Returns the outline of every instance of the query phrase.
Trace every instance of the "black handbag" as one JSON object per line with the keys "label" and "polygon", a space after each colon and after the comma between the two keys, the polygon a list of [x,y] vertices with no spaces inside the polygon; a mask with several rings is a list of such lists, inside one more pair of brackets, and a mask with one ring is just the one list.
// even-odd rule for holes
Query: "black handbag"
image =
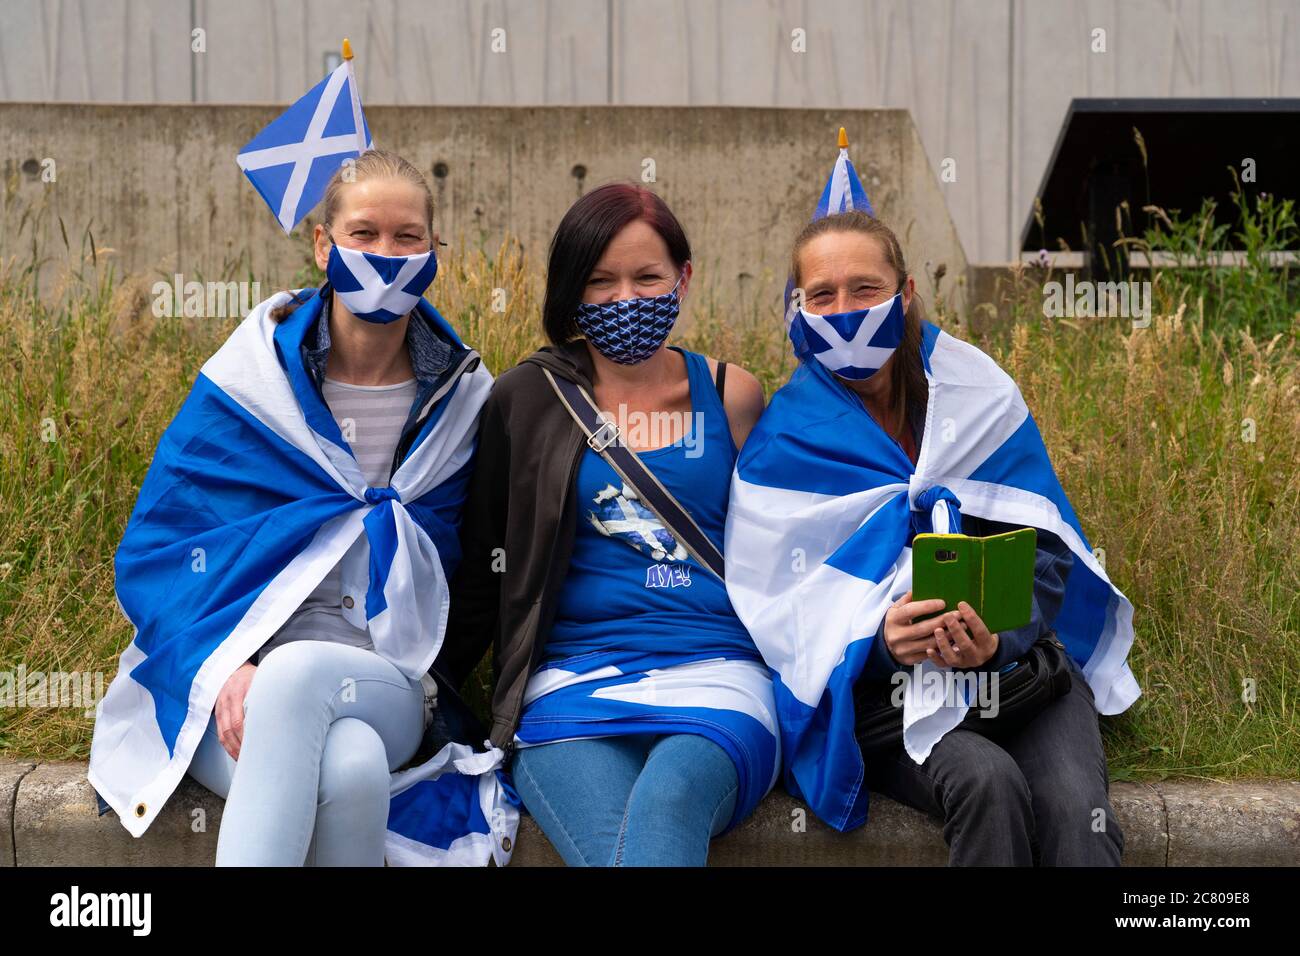
{"label": "black handbag", "polygon": [[[1066,650],[1053,631],[1049,632],[1034,643],[1025,655],[998,671],[996,710],[971,706],[959,727],[993,737],[1015,731],[1026,724],[1052,701],[1068,693],[1073,677]],[[855,715],[855,734],[864,755],[875,754],[903,746],[903,708],[891,700],[897,685],[893,680],[860,681],[854,687]],[[980,672],[980,680],[987,680],[991,672]]]}

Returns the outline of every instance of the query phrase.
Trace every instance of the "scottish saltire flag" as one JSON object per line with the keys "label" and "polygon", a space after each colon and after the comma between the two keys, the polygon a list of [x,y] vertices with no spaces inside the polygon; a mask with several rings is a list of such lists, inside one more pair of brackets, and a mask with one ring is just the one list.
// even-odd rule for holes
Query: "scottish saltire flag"
{"label": "scottish saltire flag", "polygon": [[479,753],[466,744],[451,742],[424,764],[392,775],[390,782],[390,806],[385,843],[385,858],[389,866],[452,866],[483,865],[490,859],[502,867],[510,861],[517,832],[520,802],[502,767],[502,752],[495,748]]}
{"label": "scottish saltire flag", "polygon": [[874,211],[848,154],[846,131],[840,128],[839,153],[823,191],[813,218],[814,219],[854,209],[862,210],[874,218]]}
{"label": "scottish saltire flag", "polygon": [[[838,141],[839,152],[813,216],[813,220],[854,209],[860,210],[874,218],[874,211],[864,188],[848,155],[847,131],[841,126]],[[785,295],[787,327],[795,315],[792,309],[793,277],[789,276],[787,282]]]}
{"label": "scottish saltire flag", "polygon": [[[666,734],[695,733],[714,741],[728,753],[736,768],[739,785],[735,809],[724,833],[748,816],[776,782],[780,764],[780,741],[770,673],[760,659],[719,656],[716,649],[702,653],[685,650],[647,650],[631,648],[583,654],[545,663],[533,673],[525,689],[524,710],[514,739],[518,748],[567,740],[644,733]],[[673,636],[665,633],[657,643],[671,645]]]}
{"label": "scottish saltire flag", "polygon": [[[1123,712],[1141,693],[1125,659],[1133,642],[1132,605],[1107,579],[1055,474],[1036,424],[1012,379],[979,349],[923,322],[922,355],[930,399],[916,467],[853,395],[818,361],[802,361],[789,382],[776,393],[742,449],[733,478],[725,540],[727,587],[734,607],[772,670],[788,787],[830,825],[843,831],[864,823],[867,811],[862,757],[854,735],[853,689],[889,605],[912,587],[911,541],[915,532],[958,532],[962,513],[1053,532],[1069,546],[1075,558],[1060,611],[1051,624],[1089,682],[1100,714]],[[912,760],[923,762],[935,743],[965,716],[966,703],[923,691],[936,667],[926,661],[919,682],[907,669],[904,702],[904,744]]]}
{"label": "scottish saltire flag", "polygon": [[[413,679],[425,675],[441,647],[449,609],[447,577],[459,554],[457,527],[474,449],[477,420],[492,377],[430,304],[421,299],[416,308],[453,344],[453,369],[430,401],[433,408],[386,488],[368,487],[352,451],[305,368],[300,348],[322,312],[317,294],[277,325],[268,314],[291,296],[283,291],[256,306],[221,348],[204,364],[186,401],[162,436],[115,558],[117,599],[136,632],[97,711],[88,779],[134,837],[145,833],[188,768],[225,680],[278,630],[341,558],[344,578],[366,582],[365,619],[375,651]],[[518,814],[494,771],[502,756],[500,749],[476,756],[454,748],[390,779],[389,862],[506,862]],[[360,537],[368,546],[349,550]]]}
{"label": "scottish saltire flag", "polygon": [[271,209],[285,232],[290,232],[322,199],[328,180],[345,160],[356,157],[373,145],[363,112],[350,57],[260,132],[238,153],[237,163]]}

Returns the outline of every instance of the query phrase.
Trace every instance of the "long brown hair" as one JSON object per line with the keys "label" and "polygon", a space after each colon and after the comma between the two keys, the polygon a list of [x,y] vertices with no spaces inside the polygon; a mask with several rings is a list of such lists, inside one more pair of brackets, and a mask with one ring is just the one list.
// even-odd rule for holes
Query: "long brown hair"
{"label": "long brown hair", "polygon": [[[892,437],[898,440],[917,415],[923,413],[928,394],[928,386],[921,359],[921,323],[924,318],[924,309],[918,294],[914,293],[906,310],[904,338],[893,357],[888,405],[890,417],[896,424]],[[796,287],[802,287],[800,255],[803,248],[815,237],[832,232],[859,232],[879,240],[886,259],[897,274],[899,289],[906,283],[910,275],[897,236],[885,223],[859,210],[851,210],[817,219],[807,224],[796,237],[792,248],[790,271]]]}
{"label": "long brown hair", "polygon": [[[420,188],[424,192],[426,225],[432,241],[434,209],[434,199],[429,185],[417,167],[393,151],[373,148],[364,152],[351,164],[340,165],[328,182],[324,195],[321,224],[329,231],[338,212],[344,187],[352,183],[381,178],[403,179]],[[269,317],[275,322],[280,322],[308,299],[294,296],[290,301],[272,310]]]}

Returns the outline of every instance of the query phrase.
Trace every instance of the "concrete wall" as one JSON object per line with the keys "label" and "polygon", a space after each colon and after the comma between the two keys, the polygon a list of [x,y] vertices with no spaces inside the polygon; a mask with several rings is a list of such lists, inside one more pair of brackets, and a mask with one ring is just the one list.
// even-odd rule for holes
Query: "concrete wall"
{"label": "concrete wall", "polygon": [[[953,158],[958,178],[941,189],[972,262],[1011,259],[1071,97],[1191,97],[1300,96],[1300,0],[668,0],[147,0],[0,0],[0,101],[289,103],[317,81],[344,34],[356,43],[363,101],[375,105],[503,105],[604,104],[791,107],[833,109],[895,108],[911,110],[932,165]],[[846,122],[855,145],[874,132]],[[192,29],[204,29],[204,52],[192,52]],[[1093,30],[1106,30],[1105,52],[1093,52]],[[493,30],[504,30],[505,51],[492,52]],[[794,30],[803,30],[805,53],[794,50]],[[381,142],[394,134],[379,126]]]}
{"label": "concrete wall", "polygon": [[[613,179],[640,179],[646,158],[655,160],[656,188],[683,222],[693,246],[698,288],[715,290],[723,303],[763,296],[779,311],[791,240],[811,215],[836,155],[835,138],[840,122],[863,132],[853,158],[880,216],[895,226],[923,295],[934,301],[928,275],[940,262],[948,267],[944,292],[958,292],[953,279],[966,273],[966,259],[915,128],[906,112],[644,107],[370,107],[366,112],[374,134],[423,169],[435,191],[436,225],[445,239],[485,240],[491,250],[510,229],[543,266],[550,237],[564,212],[583,190]],[[231,266],[247,249],[255,276],[268,276],[277,287],[286,287],[307,259],[305,243],[285,238],[270,211],[234,162],[238,149],[279,112],[274,106],[145,106],[0,104],[0,151],[7,201],[0,213],[0,235],[14,235],[21,211],[47,205],[41,240],[48,251],[62,253],[60,217],[74,246],[88,224],[100,249],[110,247],[124,271],[224,282],[248,277]],[[56,181],[44,183],[39,171],[44,158],[55,159]],[[443,163],[446,175],[432,174]]]}

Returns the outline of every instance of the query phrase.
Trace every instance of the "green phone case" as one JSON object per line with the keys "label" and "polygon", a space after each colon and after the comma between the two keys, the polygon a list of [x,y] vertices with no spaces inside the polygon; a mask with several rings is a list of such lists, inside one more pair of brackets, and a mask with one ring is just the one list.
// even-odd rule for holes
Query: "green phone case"
{"label": "green phone case", "polygon": [[946,611],[956,609],[959,601],[966,601],[972,607],[991,632],[1014,630],[1029,623],[1032,615],[1032,599],[1036,553],[1036,531],[1031,527],[983,538],[956,534],[917,534],[913,541],[913,601],[943,598]]}

